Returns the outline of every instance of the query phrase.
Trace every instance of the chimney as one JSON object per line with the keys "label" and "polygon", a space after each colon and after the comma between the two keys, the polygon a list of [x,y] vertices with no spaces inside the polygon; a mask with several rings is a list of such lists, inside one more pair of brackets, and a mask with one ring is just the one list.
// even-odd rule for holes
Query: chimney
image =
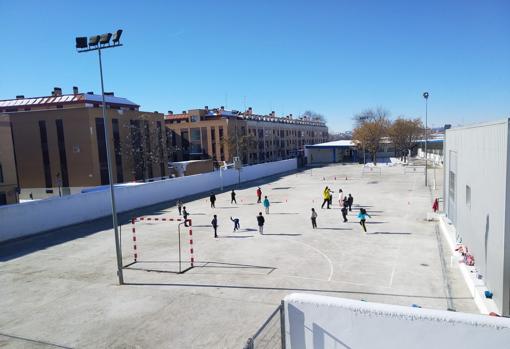
{"label": "chimney", "polygon": [[184,110],[183,109],[182,114],[187,114],[186,110]]}
{"label": "chimney", "polygon": [[95,93],[92,91],[87,92],[88,95],[92,95]]}
{"label": "chimney", "polygon": [[55,96],[55,91],[52,91],[51,94],[51,96]]}
{"label": "chimney", "polygon": [[24,99],[25,98],[24,95],[16,95],[16,99]]}
{"label": "chimney", "polygon": [[220,110],[223,111],[225,110],[223,105],[222,107],[221,105]]}
{"label": "chimney", "polygon": [[169,115],[173,115],[173,111],[169,110],[168,113]]}
{"label": "chimney", "polygon": [[104,95],[107,96],[114,96],[114,92],[104,92]]}
{"label": "chimney", "polygon": [[73,88],[73,94],[75,95],[79,93],[79,90],[77,86],[73,86],[72,90]]}
{"label": "chimney", "polygon": [[247,111],[248,116],[249,115],[252,115],[252,107],[249,107]]}
{"label": "chimney", "polygon": [[271,117],[275,117],[275,111],[272,111],[270,115]]}
{"label": "chimney", "polygon": [[204,106],[204,108],[207,112],[209,108],[208,107],[208,106]]}
{"label": "chimney", "polygon": [[52,95],[57,96],[62,96],[62,89],[59,87],[54,87],[54,94]]}

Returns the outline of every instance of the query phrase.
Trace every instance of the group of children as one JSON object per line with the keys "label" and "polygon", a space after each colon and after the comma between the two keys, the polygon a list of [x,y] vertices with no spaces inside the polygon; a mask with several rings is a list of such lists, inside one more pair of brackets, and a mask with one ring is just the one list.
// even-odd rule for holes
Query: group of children
{"label": "group of children", "polygon": [[[344,196],[343,190],[339,188],[339,197],[338,202],[341,207],[341,211],[344,223],[348,221],[347,216],[349,211],[352,211],[352,207],[354,200],[353,196],[349,192],[348,196]],[[323,209],[325,204],[327,209],[330,209],[332,205],[333,193],[334,193],[327,185],[323,191],[323,202],[321,206]],[[262,200],[262,191],[259,186],[256,191],[257,203],[262,203],[266,214],[269,214],[270,203],[268,197],[264,195],[264,200]],[[185,226],[188,226],[188,221],[189,213],[186,209],[181,200],[177,200],[178,214],[183,216]],[[367,232],[366,225],[366,221],[367,217],[371,217],[364,208],[360,208],[360,211],[357,216],[360,220],[359,224],[360,224],[365,232]],[[259,233],[263,235],[263,228],[265,223],[265,219],[261,211],[256,217]],[[317,229],[317,219],[318,215],[314,208],[312,208],[311,219],[313,229]],[[214,232],[214,237],[217,238],[218,218],[215,213],[211,222]],[[234,223],[233,233],[240,229],[240,218],[230,216],[230,220]],[[209,198],[211,208],[215,208],[216,197],[214,193],[211,192]],[[236,197],[236,193],[234,189],[231,190],[231,204],[237,204]]]}
{"label": "group of children", "polygon": [[[339,200],[338,200],[342,215],[344,223],[348,221],[347,216],[349,211],[352,211],[352,207],[354,199],[352,195],[349,192],[348,196],[344,196],[343,190],[339,188]],[[322,192],[323,200],[321,207],[322,210],[325,204],[327,209],[330,209],[332,205],[333,194],[334,192],[327,185]],[[365,232],[367,232],[365,224],[367,217],[371,217],[364,208],[360,208],[360,211],[357,216],[360,220],[360,224]],[[313,229],[317,228],[317,219],[318,215],[314,208],[312,208],[311,219]]]}
{"label": "group of children", "polygon": [[[270,203],[268,197],[264,195],[264,200],[262,200],[262,191],[259,186],[256,191],[257,203],[261,203],[265,209],[265,213],[269,215],[269,211]],[[260,213],[256,217],[259,233],[263,235],[263,229],[265,222],[262,212],[258,212]],[[217,229],[219,225],[218,222],[218,218],[216,214],[214,214],[211,223],[214,233],[214,237],[217,238]],[[240,219],[236,217],[231,216],[230,219],[234,225],[233,232],[237,232],[240,228]],[[216,208],[215,206],[216,198],[215,194],[211,191],[209,198],[211,208]],[[234,189],[232,189],[231,194],[231,204],[237,204],[236,197],[236,193]],[[179,199],[178,204],[179,213],[181,216],[181,208],[182,204]],[[187,213],[184,206],[184,211],[187,215]]]}

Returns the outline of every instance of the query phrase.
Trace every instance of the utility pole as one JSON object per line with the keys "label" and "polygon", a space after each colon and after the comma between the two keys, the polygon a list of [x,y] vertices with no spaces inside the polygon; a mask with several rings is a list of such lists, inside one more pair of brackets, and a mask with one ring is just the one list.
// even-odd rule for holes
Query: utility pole
{"label": "utility pole", "polygon": [[428,182],[427,177],[428,179],[428,155],[427,151],[428,141],[428,101],[429,93],[424,91],[423,96],[425,99],[425,186],[428,186]]}

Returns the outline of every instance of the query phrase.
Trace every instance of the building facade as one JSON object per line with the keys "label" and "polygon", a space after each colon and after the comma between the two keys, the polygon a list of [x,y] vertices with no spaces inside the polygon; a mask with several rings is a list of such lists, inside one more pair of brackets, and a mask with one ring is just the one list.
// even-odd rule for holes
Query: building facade
{"label": "building facade", "polygon": [[10,117],[4,113],[4,115],[0,114],[0,205],[13,204],[18,202],[18,183],[15,162],[15,156],[12,135],[12,131]]}
{"label": "building facade", "polygon": [[503,315],[510,315],[510,144],[509,119],[470,126],[447,129],[445,135],[444,160],[444,208],[447,216],[456,229],[456,241],[466,246],[475,259],[475,266],[489,290],[493,291],[493,298]]}
{"label": "building facade", "polygon": [[[50,97],[26,98],[18,95],[17,99],[0,101],[0,112],[10,115],[19,184],[22,198],[28,198],[31,193],[34,198],[42,198],[54,195],[63,195],[79,192],[81,188],[109,184],[101,96],[90,93],[76,93],[64,95],[56,88]],[[119,183],[163,177],[167,176],[166,135],[163,114],[141,112],[138,105],[126,99],[117,97],[110,93],[106,97],[107,117],[110,122],[108,139],[112,153],[113,182]]]}
{"label": "building facade", "polygon": [[291,115],[284,117],[277,117],[274,112],[268,115],[254,115],[251,107],[246,112],[230,111],[226,110],[222,107],[213,109],[206,108],[184,111],[180,114],[169,113],[165,118],[167,130],[167,147],[169,151],[170,161],[181,161],[211,158],[217,162],[232,162],[234,156],[238,156],[244,164],[253,164],[284,159],[296,156],[308,144],[313,144],[326,141],[328,137],[328,129],[323,122],[302,117],[295,119]]}

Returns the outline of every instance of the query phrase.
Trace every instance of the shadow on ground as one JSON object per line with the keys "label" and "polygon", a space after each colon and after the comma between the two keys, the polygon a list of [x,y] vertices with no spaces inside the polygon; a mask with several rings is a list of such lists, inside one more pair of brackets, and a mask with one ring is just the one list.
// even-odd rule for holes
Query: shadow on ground
{"label": "shadow on ground", "polygon": [[[2,262],[21,257],[28,254],[83,237],[107,230],[112,229],[112,221],[110,215],[106,217],[87,222],[69,226],[1,243],[0,244],[0,261]],[[119,226],[130,224],[132,217],[137,217],[151,215],[160,215],[166,213],[164,210],[176,205],[177,199],[118,214],[118,218]],[[291,174],[297,174],[307,169],[305,168],[270,176],[232,186],[224,187],[222,192],[220,189],[215,191],[216,194],[227,193],[234,189],[246,189],[255,186],[261,186],[268,183],[273,182]],[[179,198],[185,202],[209,198],[210,191],[181,198]],[[191,211],[191,220],[194,214]],[[203,213],[194,213],[200,215]],[[256,198],[254,191],[254,199]]]}

